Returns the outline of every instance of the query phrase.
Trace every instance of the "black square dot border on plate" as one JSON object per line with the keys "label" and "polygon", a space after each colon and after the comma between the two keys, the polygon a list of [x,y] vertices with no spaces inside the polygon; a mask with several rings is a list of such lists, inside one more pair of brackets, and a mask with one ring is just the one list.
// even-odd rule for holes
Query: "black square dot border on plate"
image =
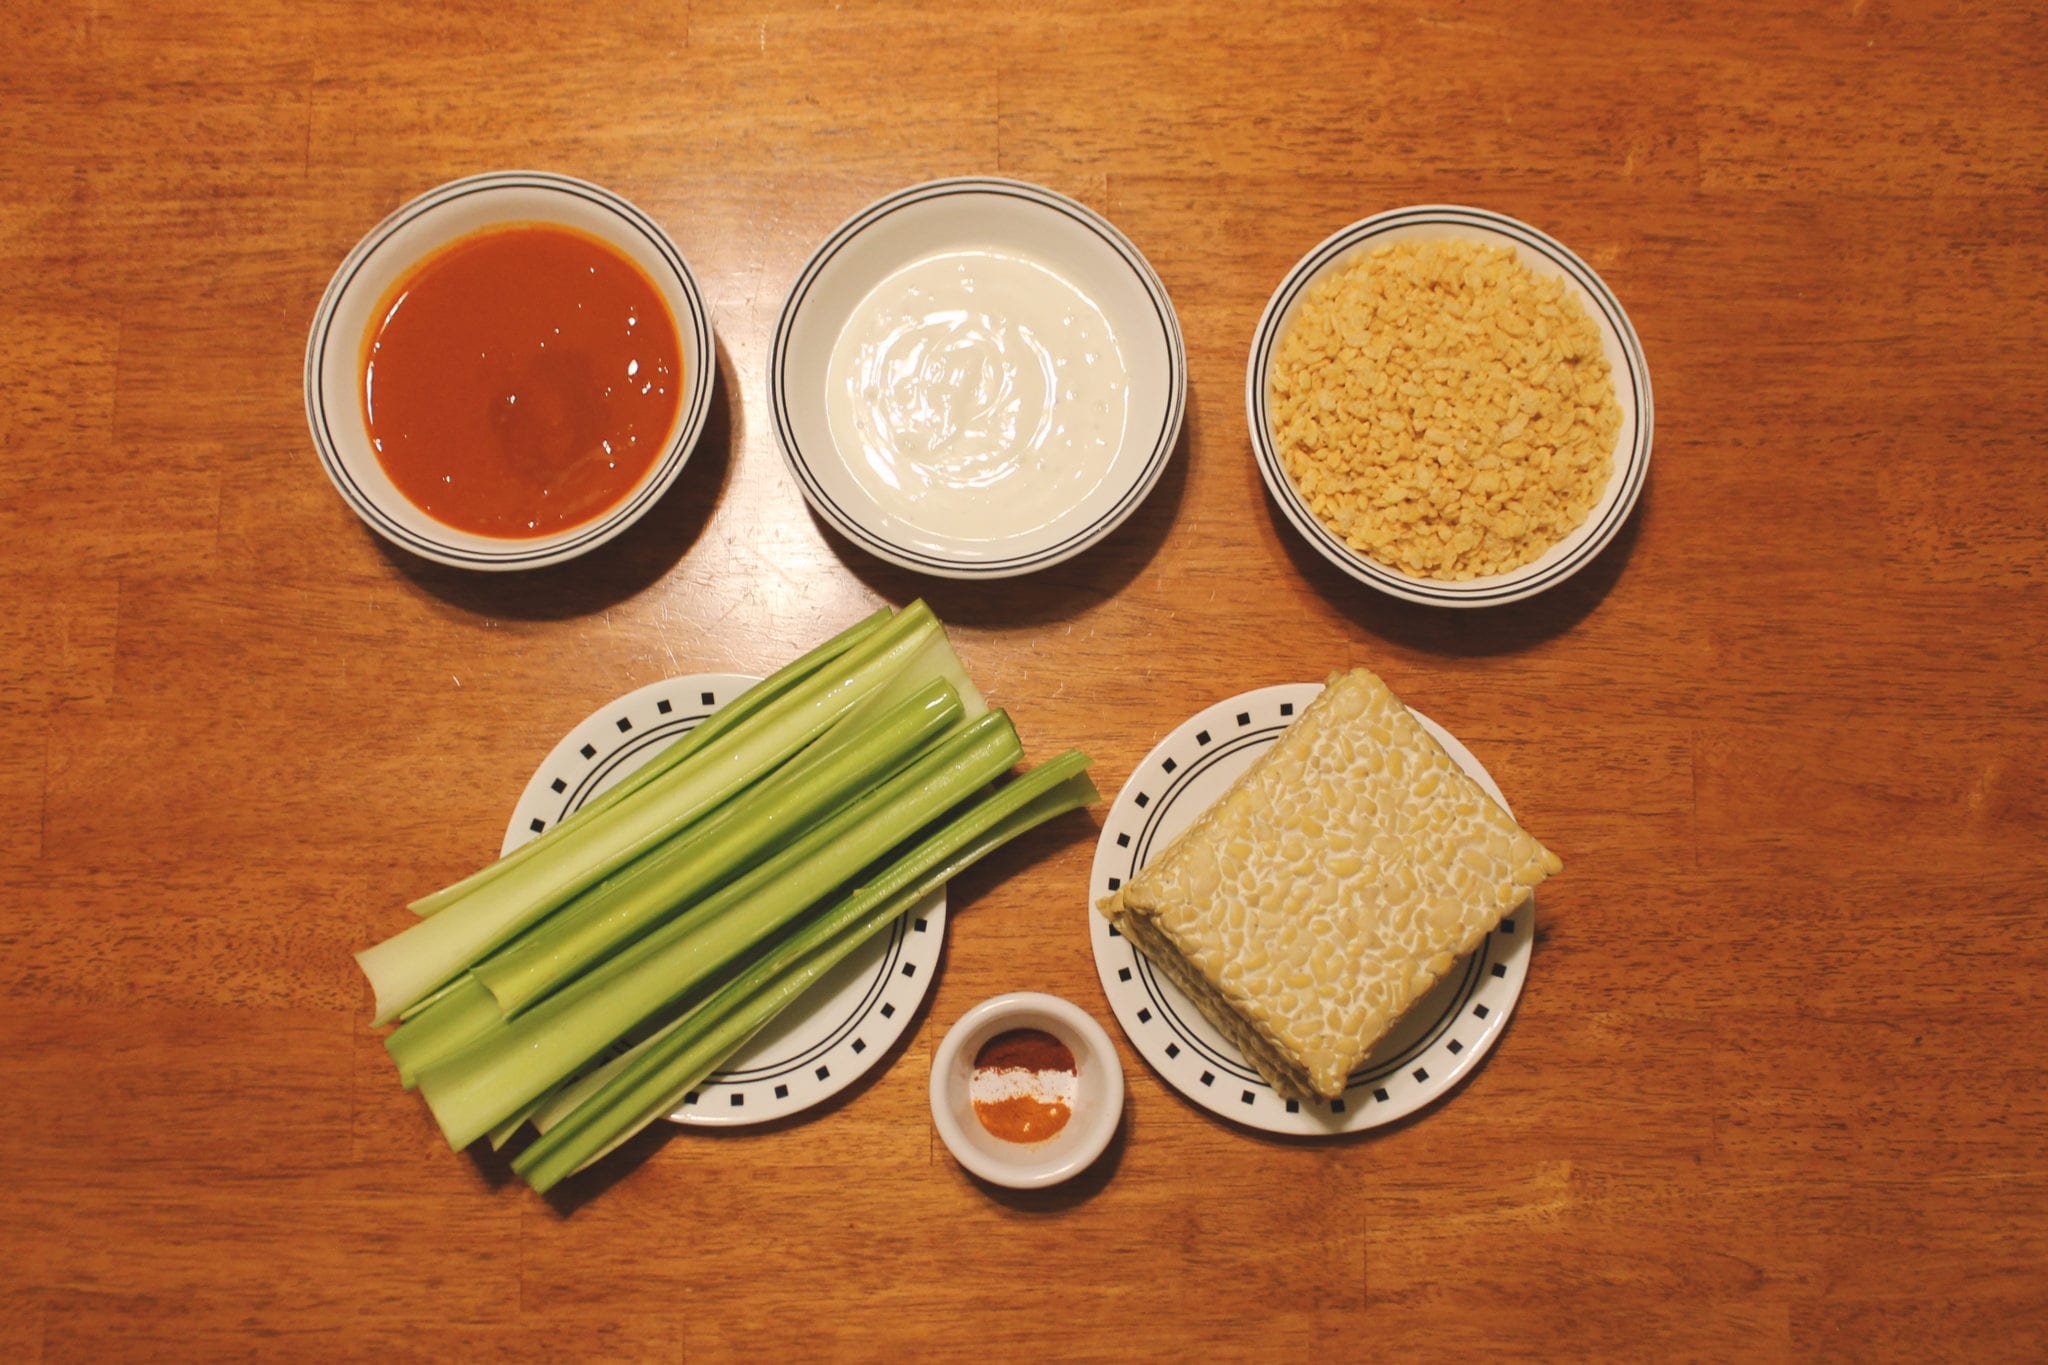
{"label": "black square dot border on plate", "polygon": [[[754,1122],[800,1112],[891,1052],[924,996],[943,948],[943,911],[904,919],[890,938],[895,946],[882,957],[881,972],[858,1004],[849,1003],[845,1032],[828,1036],[766,1069],[713,1076],[675,1108],[674,1118],[718,1125]],[[724,700],[742,690],[738,682],[714,677],[681,677],[619,697],[584,716],[560,747],[563,757],[530,778],[512,823],[519,841],[547,832],[603,783],[634,768],[665,743],[689,731]]]}

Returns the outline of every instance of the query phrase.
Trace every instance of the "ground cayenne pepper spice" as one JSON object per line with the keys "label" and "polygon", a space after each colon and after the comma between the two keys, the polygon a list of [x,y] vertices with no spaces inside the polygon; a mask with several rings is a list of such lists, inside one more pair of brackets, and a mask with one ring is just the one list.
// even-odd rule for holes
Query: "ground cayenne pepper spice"
{"label": "ground cayenne pepper spice", "polygon": [[986,1130],[998,1138],[1021,1143],[1042,1141],[1058,1133],[1070,1119],[1078,1071],[1073,1052],[1054,1035],[1038,1029],[1022,1028],[1007,1031],[989,1040],[977,1052],[971,1090],[975,1114]]}

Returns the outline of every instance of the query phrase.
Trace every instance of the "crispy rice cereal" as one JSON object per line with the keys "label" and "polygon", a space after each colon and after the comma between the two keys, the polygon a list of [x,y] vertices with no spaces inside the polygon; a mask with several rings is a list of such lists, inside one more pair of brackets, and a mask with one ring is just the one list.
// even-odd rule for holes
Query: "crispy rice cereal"
{"label": "crispy rice cereal", "polygon": [[1582,523],[1608,484],[1621,414],[1596,325],[1561,279],[1534,276],[1507,247],[1451,241],[1392,243],[1363,254],[1307,290],[1270,366],[1269,393],[1274,440],[1283,468],[1317,519],[1355,550],[1412,577],[1459,580],[1506,572],[1536,558]]}

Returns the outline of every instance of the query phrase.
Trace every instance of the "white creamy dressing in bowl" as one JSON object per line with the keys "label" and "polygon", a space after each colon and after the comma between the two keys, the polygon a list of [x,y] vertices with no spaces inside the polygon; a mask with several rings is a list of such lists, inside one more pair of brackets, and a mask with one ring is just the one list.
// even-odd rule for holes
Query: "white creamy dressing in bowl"
{"label": "white creamy dressing in bowl", "polygon": [[919,530],[961,540],[999,540],[1039,530],[1086,500],[1105,480],[1122,445],[1129,416],[1130,380],[1120,341],[1100,306],[1043,262],[1006,249],[941,251],[916,260],[878,283],[850,313],[827,362],[826,407],[830,430],[855,482],[884,512]]}

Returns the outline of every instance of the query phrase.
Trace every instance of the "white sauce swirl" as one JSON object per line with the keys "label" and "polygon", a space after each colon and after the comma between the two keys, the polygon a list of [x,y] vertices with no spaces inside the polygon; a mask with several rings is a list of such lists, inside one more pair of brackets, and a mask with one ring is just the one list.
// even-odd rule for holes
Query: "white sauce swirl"
{"label": "white sauce swirl", "polygon": [[882,281],[852,311],[834,346],[827,373],[830,430],[859,486],[888,514],[923,532],[960,540],[999,540],[1041,529],[1085,499],[1104,481],[1123,441],[1129,407],[1129,378],[1120,344],[1102,310],[1075,286],[1040,262],[1008,251],[964,250],[923,257]]}

